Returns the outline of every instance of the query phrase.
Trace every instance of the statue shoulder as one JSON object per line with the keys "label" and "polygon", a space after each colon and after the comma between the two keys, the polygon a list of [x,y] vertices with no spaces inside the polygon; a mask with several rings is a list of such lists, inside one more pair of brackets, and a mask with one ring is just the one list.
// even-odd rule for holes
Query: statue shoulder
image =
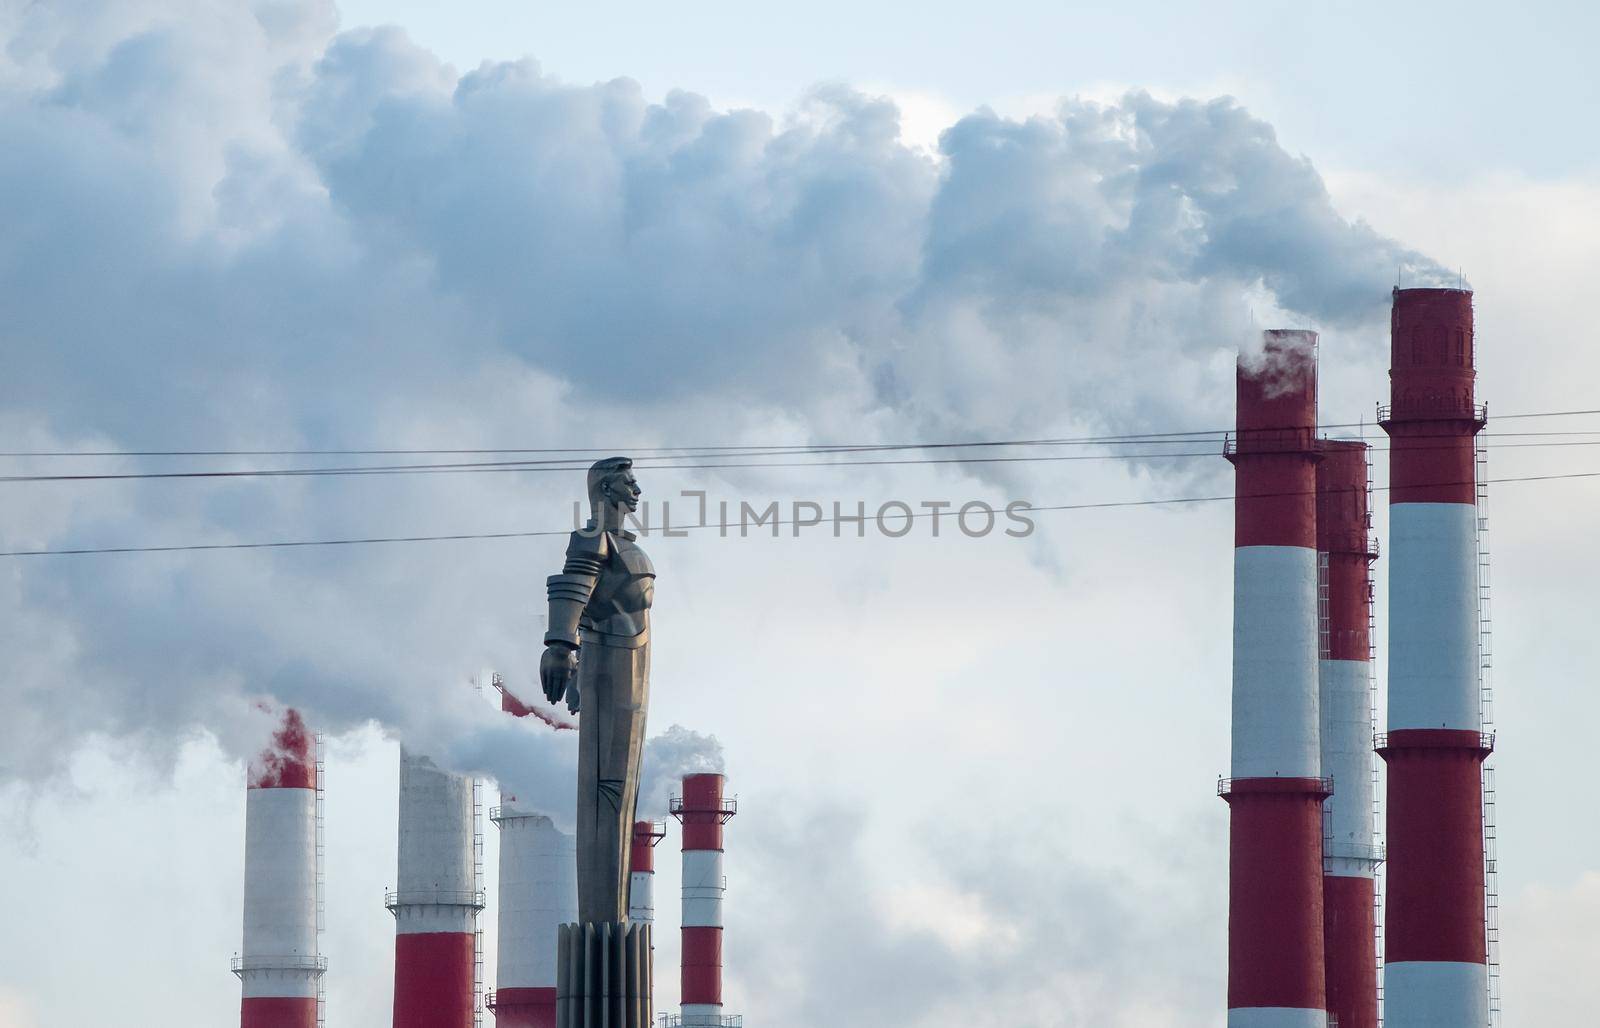
{"label": "statue shoulder", "polygon": [[631,575],[655,577],[655,571],[653,564],[634,538],[630,536],[620,536],[612,540],[612,548],[618,559]]}
{"label": "statue shoulder", "polygon": [[581,530],[571,533],[566,553],[570,557],[577,556],[604,560],[612,551],[608,532],[589,532]]}

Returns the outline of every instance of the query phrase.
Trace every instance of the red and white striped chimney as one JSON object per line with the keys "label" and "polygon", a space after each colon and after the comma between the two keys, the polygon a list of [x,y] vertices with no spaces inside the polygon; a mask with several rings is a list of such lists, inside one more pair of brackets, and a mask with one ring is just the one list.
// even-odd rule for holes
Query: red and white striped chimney
{"label": "red and white striped chimney", "polygon": [[476,995],[476,918],[484,904],[474,857],[475,812],[473,779],[438,768],[430,759],[401,747],[400,761],[398,888],[385,899],[396,920],[393,1028],[473,1028]]}
{"label": "red and white striped chimney", "polygon": [[[555,1028],[557,927],[577,920],[575,838],[560,831],[549,817],[519,805],[516,795],[502,791],[501,806],[489,812],[500,832],[498,911],[498,949],[496,987],[488,999],[498,1028]],[[500,690],[502,710],[519,718],[534,714],[555,727],[565,727],[520,702],[496,673],[491,681]]]}
{"label": "red and white striped chimney", "polygon": [[634,823],[631,841],[630,868],[629,921],[635,923],[653,924],[655,919],[654,912],[654,847],[665,837],[665,822],[649,820],[639,820]]}
{"label": "red and white striped chimney", "polygon": [[318,953],[317,773],[311,736],[297,711],[288,710],[270,745],[249,768],[247,787],[245,867],[242,955],[232,962],[242,985],[241,1028],[317,1028],[319,983],[327,963]]}
{"label": "red and white striped chimney", "polygon": [[1375,921],[1375,874],[1381,858],[1375,835],[1371,654],[1371,562],[1377,558],[1376,542],[1370,531],[1367,443],[1347,440],[1322,440],[1322,459],[1317,468],[1317,533],[1319,556],[1325,564],[1325,616],[1320,667],[1320,709],[1322,774],[1332,778],[1334,792],[1327,802],[1328,837],[1325,841],[1323,891],[1327,1006],[1341,1028],[1378,1028]]}
{"label": "red and white striped chimney", "polygon": [[1226,451],[1236,470],[1234,630],[1231,777],[1219,786],[1230,808],[1228,1025],[1232,1028],[1326,1028],[1323,937],[1322,854],[1322,803],[1329,789],[1320,772],[1316,529],[1316,334],[1308,331],[1267,331],[1260,360],[1241,358],[1237,376],[1237,433]]}
{"label": "red and white striped chimney", "polygon": [[696,773],[683,778],[683,796],[672,798],[670,810],[682,823],[682,922],[680,1024],[684,1026],[723,1026],[722,991],[723,902],[726,885],[723,869],[724,824],[736,813],[735,801],[724,798],[725,776],[715,773]]}
{"label": "red and white striped chimney", "polygon": [[1485,411],[1474,404],[1473,297],[1468,289],[1396,289],[1392,313],[1391,403],[1379,420],[1391,439],[1388,730],[1378,749],[1387,765],[1387,866],[1384,988],[1386,1028],[1486,1025],[1489,1017],[1481,766],[1493,743],[1483,735],[1474,435],[1485,425]]}

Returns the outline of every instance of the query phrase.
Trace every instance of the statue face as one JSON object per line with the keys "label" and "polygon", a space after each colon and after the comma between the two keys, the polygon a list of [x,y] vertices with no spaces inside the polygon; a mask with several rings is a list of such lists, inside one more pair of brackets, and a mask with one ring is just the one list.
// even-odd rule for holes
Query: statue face
{"label": "statue face", "polygon": [[631,469],[622,470],[608,477],[604,487],[604,493],[608,501],[631,513],[637,510],[642,491]]}

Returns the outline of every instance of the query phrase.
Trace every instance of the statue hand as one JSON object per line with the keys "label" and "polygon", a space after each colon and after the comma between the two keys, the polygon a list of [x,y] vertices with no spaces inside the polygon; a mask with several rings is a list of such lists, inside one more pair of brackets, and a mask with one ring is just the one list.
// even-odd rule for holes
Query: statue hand
{"label": "statue hand", "polygon": [[559,703],[573,684],[578,662],[577,651],[573,648],[559,644],[548,645],[541,658],[539,670],[541,685],[546,698],[552,704]]}

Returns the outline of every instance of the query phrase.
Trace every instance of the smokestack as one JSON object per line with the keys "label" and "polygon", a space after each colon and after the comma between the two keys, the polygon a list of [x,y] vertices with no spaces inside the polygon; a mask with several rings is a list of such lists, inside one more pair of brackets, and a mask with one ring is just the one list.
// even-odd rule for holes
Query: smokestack
{"label": "smokestack", "polygon": [[1324,938],[1327,1010],[1341,1028],[1378,1028],[1375,881],[1377,865],[1382,860],[1375,833],[1371,650],[1371,562],[1377,558],[1377,542],[1370,532],[1368,445],[1359,441],[1323,440],[1320,445],[1323,458],[1317,467],[1317,537],[1325,608],[1319,668],[1322,773],[1332,778],[1335,793],[1327,802],[1328,834],[1324,856]]}
{"label": "smokestack", "polygon": [[1392,314],[1391,404],[1380,410],[1380,424],[1390,436],[1389,732],[1379,739],[1379,752],[1387,764],[1388,863],[1385,940],[1385,1025],[1389,1028],[1488,1024],[1489,990],[1486,946],[1482,766],[1494,743],[1483,733],[1475,458],[1475,435],[1485,425],[1486,411],[1474,405],[1473,298],[1468,289],[1396,289]]}
{"label": "smokestack", "polygon": [[654,848],[665,836],[665,821],[639,820],[634,823],[631,841],[630,867],[629,922],[654,924]]}
{"label": "smokestack", "polygon": [[720,1026],[727,1023],[722,1016],[722,976],[723,904],[726,882],[723,872],[723,827],[736,812],[736,801],[723,798],[725,777],[716,773],[696,773],[683,778],[683,797],[672,797],[670,811],[682,823],[682,934],[680,1016],[676,1024],[687,1026]]}
{"label": "smokestack", "polygon": [[242,981],[241,1028],[317,1028],[321,982],[327,962],[318,952],[319,865],[318,767],[313,758],[313,740],[297,711],[287,710],[271,744],[250,767],[247,782],[244,902],[242,955],[233,960],[232,969]]}
{"label": "smokestack", "polygon": [[[556,1028],[556,962],[558,925],[577,921],[575,838],[560,831],[549,817],[519,806],[515,795],[503,793],[501,806],[491,810],[489,815],[500,831],[497,986],[487,999],[498,1028]],[[534,712],[509,692],[497,673],[491,683],[501,692],[502,710],[521,718]]]}
{"label": "smokestack", "polygon": [[560,925],[577,921],[575,838],[560,831],[548,816],[515,808],[514,797],[507,797],[490,815],[500,829],[499,916],[499,939],[496,989],[488,1000],[498,1028],[556,1028],[556,974],[557,930]]}
{"label": "smokestack", "polygon": [[1231,777],[1218,783],[1230,810],[1229,967],[1228,988],[1229,1023],[1257,1028],[1322,1028],[1325,1022],[1322,871],[1322,803],[1331,789],[1320,773],[1315,509],[1316,335],[1308,331],[1267,331],[1259,364],[1241,358],[1237,379],[1237,435],[1224,449],[1236,472],[1234,635]]}
{"label": "smokestack", "polygon": [[386,905],[396,917],[393,1028],[473,1028],[477,986],[476,919],[485,902],[479,886],[476,853],[475,783],[468,777],[440,770],[430,759],[401,747],[397,891],[387,894]]}

